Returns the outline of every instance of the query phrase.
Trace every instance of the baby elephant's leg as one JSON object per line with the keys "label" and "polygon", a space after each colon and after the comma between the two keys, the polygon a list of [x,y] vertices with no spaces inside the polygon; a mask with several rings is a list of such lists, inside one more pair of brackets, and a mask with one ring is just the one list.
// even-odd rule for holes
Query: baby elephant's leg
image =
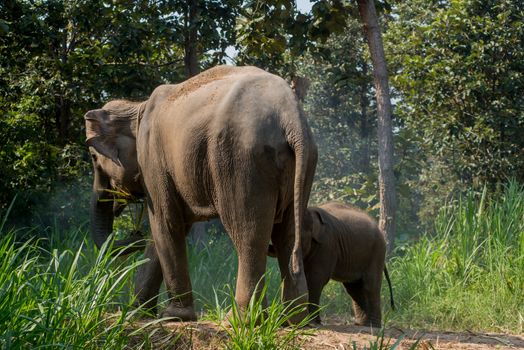
{"label": "baby elephant's leg", "polygon": [[355,316],[355,323],[359,325],[363,325],[366,318],[368,307],[367,299],[363,289],[363,285],[362,280],[351,282],[344,282],[343,284],[346,290],[351,297],[353,301],[353,305]]}
{"label": "baby elephant's leg", "polygon": [[362,279],[354,282],[347,282],[343,283],[348,293],[352,297],[355,315],[355,324],[360,325],[371,326],[381,328],[380,292],[376,290],[375,286],[371,286],[368,280]]}
{"label": "baby elephant's leg", "polygon": [[321,320],[319,310],[320,299],[322,288],[324,286],[314,286],[310,288],[309,289],[309,314],[311,315],[315,315],[312,321],[317,324],[321,324]]}
{"label": "baby elephant's leg", "polygon": [[312,321],[317,324],[321,324],[321,319],[319,311],[320,299],[322,291],[325,285],[329,282],[329,278],[325,276],[323,272],[319,271],[313,271],[306,266],[306,277],[308,286],[309,300],[309,311],[310,315],[314,314],[315,315]]}

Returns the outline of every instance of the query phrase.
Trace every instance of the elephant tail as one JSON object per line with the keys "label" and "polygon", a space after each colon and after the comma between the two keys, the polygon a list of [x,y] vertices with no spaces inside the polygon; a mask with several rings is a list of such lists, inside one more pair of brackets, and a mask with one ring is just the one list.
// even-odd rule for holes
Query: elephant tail
{"label": "elephant tail", "polygon": [[[308,166],[310,151],[310,135],[306,124],[301,123],[294,127],[292,132],[287,132],[287,137],[288,143],[295,153],[294,199],[294,220],[295,226],[294,239],[294,243],[290,261],[289,268],[293,281],[296,282],[303,270],[303,260],[301,244],[302,223],[305,209],[307,205],[308,192],[306,186],[306,179],[308,172]],[[300,109],[297,112],[301,119],[304,117]]]}
{"label": "elephant tail", "polygon": [[390,301],[392,310],[395,310],[395,305],[393,295],[392,286],[390,278],[388,271],[386,267],[384,267],[384,273],[389,287],[390,297]]}

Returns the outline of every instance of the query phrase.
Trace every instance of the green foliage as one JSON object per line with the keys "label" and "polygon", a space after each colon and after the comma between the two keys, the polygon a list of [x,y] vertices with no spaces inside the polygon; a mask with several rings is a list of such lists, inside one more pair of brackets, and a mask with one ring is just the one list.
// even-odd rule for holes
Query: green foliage
{"label": "green foliage", "polygon": [[330,201],[339,201],[349,203],[365,210],[374,217],[378,217],[380,205],[378,195],[377,178],[375,174],[368,175],[359,172],[355,174],[344,176],[338,179],[329,177],[321,178],[314,182],[310,202],[320,204]]}
{"label": "green foliage", "polygon": [[[188,1],[182,0],[172,0],[163,2],[149,1],[145,1],[145,6],[157,6],[160,12],[154,20],[161,21],[163,17],[166,21],[166,24],[162,31],[172,32],[172,37],[169,44],[172,50],[176,48],[183,51],[189,43],[189,31],[195,26],[198,34],[196,43],[197,49],[198,62],[201,67],[206,68],[219,64],[223,64],[227,56],[226,49],[230,46],[234,45],[236,34],[235,25],[242,1],[238,0],[224,0],[220,1],[210,0],[206,0],[196,1],[196,17],[193,24],[189,16],[189,8]],[[181,60],[176,60],[177,67],[181,68]],[[182,80],[180,78],[175,80],[167,80],[167,82],[174,82]]]}
{"label": "green foliage", "polygon": [[[300,42],[299,37],[304,38],[302,30],[307,19],[305,15],[299,14],[296,10],[294,1],[285,0],[263,1],[249,1],[242,7],[236,26],[237,37],[236,48],[239,52],[236,59],[237,63],[257,66],[285,76],[290,74],[293,70],[293,66],[291,62],[291,44],[303,48],[304,44]],[[296,35],[293,37],[289,36],[292,31]]]}
{"label": "green foliage", "polygon": [[[131,324],[133,316],[140,310],[131,309],[131,300],[125,286],[131,274],[142,261],[131,262],[118,257],[109,257],[104,247],[96,256],[92,256],[93,247],[86,250],[80,239],[72,240],[74,249],[63,248],[66,244],[62,241],[62,246],[55,246],[49,250],[44,249],[39,241],[31,240],[21,243],[17,242],[15,232],[2,232],[0,243],[0,252],[2,259],[0,266],[0,346],[4,348],[32,348],[42,345],[67,348],[76,347],[95,349],[103,347],[120,348],[124,347],[128,340],[126,328]],[[118,298],[124,298],[126,302],[118,302]]]}
{"label": "green foliage", "polygon": [[[162,83],[173,83],[184,79],[183,54],[187,29],[186,1],[126,1],[122,2],[46,0],[41,1],[9,0],[0,3],[0,119],[0,179],[0,210],[7,207],[16,193],[20,194],[15,217],[26,216],[40,208],[43,201],[40,195],[51,195],[62,186],[71,186],[70,182],[88,174],[89,168],[84,141],[82,116],[87,110],[100,107],[107,100],[116,98],[145,99],[155,87]],[[199,56],[204,67],[224,62],[226,47],[233,43],[235,35],[234,26],[239,0],[222,1],[200,1],[198,14]]]}
{"label": "green foliage", "polygon": [[285,0],[276,0],[266,1],[252,0],[247,2],[242,6],[236,28],[237,34],[236,47],[238,51],[237,63],[254,65],[286,77],[294,77],[301,64],[301,56],[308,52],[316,58],[328,58],[331,50],[322,45],[332,34],[343,33],[350,9],[343,1],[329,1],[323,0],[315,1],[309,14],[298,12],[295,1]]}
{"label": "green foliage", "polygon": [[467,184],[503,181],[512,176],[522,180],[524,161],[522,150],[524,146],[522,135],[524,128],[523,100],[520,92],[523,88],[524,58],[524,7],[520,1],[424,1],[414,0],[400,3],[393,9],[394,19],[390,21],[385,39],[388,49],[388,57],[393,68],[392,84],[398,93],[397,113],[406,128],[412,130],[411,141],[417,144],[426,163],[422,168],[422,174],[431,173],[434,163],[445,165],[446,181],[455,177]]}
{"label": "green foliage", "polygon": [[436,220],[435,235],[431,237],[426,236],[413,245],[399,248],[397,252],[399,256],[393,258],[391,262],[391,273],[399,313],[392,313],[392,323],[427,328],[454,329],[474,329],[523,332],[524,322],[524,189],[515,183],[511,183],[499,193],[489,194],[485,190],[481,195],[471,192],[454,204],[443,208]]}
{"label": "green foliage", "polygon": [[173,31],[166,31],[167,25],[161,18],[161,8],[146,3],[136,4],[130,2],[106,4],[100,1],[41,1],[37,2],[21,1],[8,1],[0,3],[0,10],[6,25],[6,33],[0,37],[0,104],[2,112],[0,140],[3,146],[0,155],[1,171],[0,208],[5,208],[15,194],[19,192],[19,210],[25,214],[35,210],[41,193],[48,194],[62,185],[87,173],[88,165],[85,156],[85,146],[78,146],[84,139],[82,133],[83,121],[81,117],[87,110],[99,105],[110,96],[125,96],[129,98],[142,98],[164,79],[176,79],[179,75],[171,67],[160,65],[177,55],[171,44]]}

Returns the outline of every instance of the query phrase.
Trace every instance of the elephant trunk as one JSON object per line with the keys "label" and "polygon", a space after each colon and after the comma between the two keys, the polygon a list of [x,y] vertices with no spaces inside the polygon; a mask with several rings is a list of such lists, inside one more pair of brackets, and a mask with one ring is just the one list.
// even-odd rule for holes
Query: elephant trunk
{"label": "elephant trunk", "polygon": [[[98,192],[94,190],[91,199],[91,234],[96,246],[100,249],[112,232],[114,219],[113,208],[113,202],[109,200],[107,201],[101,201]],[[142,250],[145,246],[145,241],[139,231],[136,231],[131,234],[129,238],[113,242],[111,253],[119,252],[120,254],[125,255],[138,250]]]}
{"label": "elephant trunk", "polygon": [[91,210],[90,214],[91,220],[91,234],[96,246],[100,249],[103,244],[108,238],[112,231],[112,227],[114,218],[112,210],[112,202],[99,201],[99,196],[97,192],[93,192],[91,198]]}

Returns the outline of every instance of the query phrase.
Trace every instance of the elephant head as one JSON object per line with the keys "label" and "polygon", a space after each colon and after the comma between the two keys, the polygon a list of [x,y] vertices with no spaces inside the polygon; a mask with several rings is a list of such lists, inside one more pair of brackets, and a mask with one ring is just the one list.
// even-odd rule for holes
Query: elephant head
{"label": "elephant head", "polygon": [[[139,169],[136,150],[136,136],[138,119],[144,108],[145,103],[138,103],[121,100],[108,102],[103,108],[89,111],[85,114],[86,136],[92,160],[94,172],[94,178],[90,212],[91,220],[91,233],[95,243],[100,248],[112,231],[114,217],[119,215],[125,206],[116,201],[119,192],[129,193],[136,197],[143,197],[144,191],[140,181]],[[135,232],[130,238],[115,242],[113,248],[123,247],[141,240],[141,236]],[[128,253],[143,248],[143,244],[136,244],[123,252]]]}
{"label": "elephant head", "polygon": [[[321,244],[325,243],[327,238],[325,232],[324,234],[325,227],[329,219],[322,209],[318,208],[307,208],[304,214],[303,228],[302,232],[301,243],[303,257],[305,258],[309,255],[314,244]],[[275,247],[270,244],[268,251],[268,256],[272,257],[276,257]]]}
{"label": "elephant head", "polygon": [[327,217],[323,210],[315,207],[316,208],[307,208],[305,215],[305,219],[304,224],[305,228],[303,232],[302,248],[304,257],[308,256],[314,244],[320,244],[325,243],[326,238],[326,234],[324,233],[325,227],[328,221]]}

